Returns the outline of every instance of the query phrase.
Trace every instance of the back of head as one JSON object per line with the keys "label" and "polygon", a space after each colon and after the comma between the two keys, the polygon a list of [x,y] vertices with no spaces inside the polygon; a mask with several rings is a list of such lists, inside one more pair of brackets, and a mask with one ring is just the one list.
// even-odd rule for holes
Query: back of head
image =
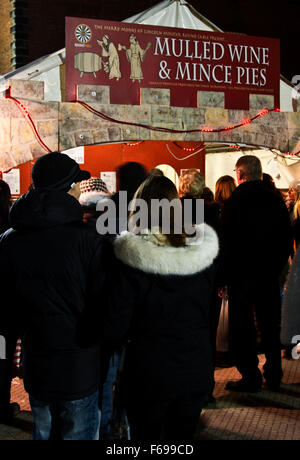
{"label": "back of head", "polygon": [[289,189],[293,190],[295,194],[295,200],[296,200],[300,199],[300,179],[294,179],[289,185]]}
{"label": "back of head", "polygon": [[272,176],[266,173],[263,173],[263,175],[262,179],[264,183],[268,186],[272,188],[275,187],[275,184],[273,179]]}
{"label": "back of head", "polygon": [[178,198],[178,193],[175,184],[171,180],[164,176],[149,176],[140,186],[137,191],[135,197],[145,200],[146,202],[150,204],[152,199],[166,199],[171,202],[174,199]]}
{"label": "back of head", "polygon": [[144,182],[147,177],[147,172],[144,166],[137,162],[128,162],[118,167],[117,171],[118,183],[118,187],[120,191],[126,191],[131,194],[134,194],[140,185]]}
{"label": "back of head", "polygon": [[149,176],[164,176],[163,170],[162,172],[159,168],[152,168],[151,170],[150,168],[149,174],[148,172]]}
{"label": "back of head", "polygon": [[179,196],[187,196],[193,198],[201,198],[203,192],[204,184],[205,184],[204,179],[201,173],[195,169],[188,169],[179,179]]}
{"label": "back of head", "polygon": [[214,195],[210,188],[208,187],[204,187],[203,190],[201,197],[204,200],[205,204],[210,204],[214,202]]}
{"label": "back of head", "polygon": [[215,197],[215,201],[222,204],[231,196],[236,187],[236,183],[233,177],[229,176],[230,175],[227,175],[220,177],[216,183]]}
{"label": "back of head", "polygon": [[[182,217],[182,213],[181,204],[175,184],[171,180],[164,176],[149,176],[141,185],[138,189],[135,195],[135,199],[140,199],[146,202],[148,210],[148,227],[151,231],[151,226],[152,218],[151,220],[152,200],[166,200],[170,202],[176,199],[176,203],[180,212],[180,220]],[[173,232],[176,227],[175,222],[177,216],[175,210],[171,205],[170,210],[170,233],[166,235],[170,245],[177,247],[185,245],[185,236],[182,231],[180,234]],[[162,231],[162,210],[160,207],[159,212],[159,226]]]}
{"label": "back of head", "polygon": [[260,160],[256,156],[250,155],[246,155],[240,158],[239,158],[236,164],[236,169],[239,173],[239,177],[240,181],[254,181],[262,179],[262,166]]}

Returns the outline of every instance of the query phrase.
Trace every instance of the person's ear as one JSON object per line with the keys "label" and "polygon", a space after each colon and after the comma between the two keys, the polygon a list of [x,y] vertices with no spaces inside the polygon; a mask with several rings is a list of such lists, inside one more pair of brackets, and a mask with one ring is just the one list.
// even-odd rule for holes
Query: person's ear
{"label": "person's ear", "polygon": [[78,201],[81,193],[80,190],[80,182],[77,182],[72,184],[70,190],[69,189],[68,194],[73,195],[71,196],[75,197]]}

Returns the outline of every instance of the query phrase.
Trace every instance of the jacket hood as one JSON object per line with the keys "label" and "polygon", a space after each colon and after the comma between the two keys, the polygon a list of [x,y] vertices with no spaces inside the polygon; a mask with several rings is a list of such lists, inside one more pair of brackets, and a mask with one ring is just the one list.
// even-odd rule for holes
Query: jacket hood
{"label": "jacket hood", "polygon": [[73,197],[65,192],[54,190],[43,190],[45,191],[32,190],[19,198],[11,208],[9,217],[11,226],[16,230],[35,229],[40,229],[82,221],[82,210],[78,201]]}
{"label": "jacket hood", "polygon": [[216,232],[209,226],[204,224],[195,227],[197,236],[188,239],[185,247],[174,247],[164,244],[161,237],[158,238],[154,235],[150,233],[143,235],[138,235],[128,232],[124,232],[114,241],[114,251],[117,258],[125,264],[149,274],[170,275],[177,275],[181,276],[188,275],[193,275],[201,272],[210,267],[217,256],[219,249],[218,238]]}

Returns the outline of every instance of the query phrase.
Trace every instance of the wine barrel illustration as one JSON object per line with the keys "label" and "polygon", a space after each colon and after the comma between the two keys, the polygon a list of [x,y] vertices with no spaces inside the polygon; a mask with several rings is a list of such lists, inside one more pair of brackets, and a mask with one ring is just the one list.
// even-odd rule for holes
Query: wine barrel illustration
{"label": "wine barrel illustration", "polygon": [[102,60],[100,56],[98,54],[89,52],[82,52],[84,53],[79,53],[74,56],[74,68],[80,71],[80,78],[82,78],[83,74],[86,73],[93,73],[95,78],[96,78],[96,72],[102,69]]}

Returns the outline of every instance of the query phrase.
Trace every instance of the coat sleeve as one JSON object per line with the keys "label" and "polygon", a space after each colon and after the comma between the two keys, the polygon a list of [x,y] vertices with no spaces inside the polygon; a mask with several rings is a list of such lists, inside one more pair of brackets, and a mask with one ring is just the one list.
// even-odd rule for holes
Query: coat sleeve
{"label": "coat sleeve", "polygon": [[108,271],[108,284],[105,297],[105,303],[103,306],[103,337],[104,341],[112,341],[116,343],[124,343],[128,336],[129,330],[134,309],[134,307],[137,303],[138,293],[137,285],[129,270],[121,262],[117,260],[111,247],[109,268]]}
{"label": "coat sleeve", "polygon": [[293,262],[287,280],[283,302],[281,332],[281,340],[284,345],[291,345],[292,343],[293,337],[299,336],[298,339],[300,342],[300,252],[299,248],[293,260]]}
{"label": "coat sleeve", "polygon": [[86,310],[82,320],[81,331],[81,338],[87,346],[102,342],[109,343],[110,349],[116,349],[126,340],[136,296],[136,289],[121,264],[115,257],[112,244],[108,239],[104,238],[98,241],[90,266],[88,280]]}

